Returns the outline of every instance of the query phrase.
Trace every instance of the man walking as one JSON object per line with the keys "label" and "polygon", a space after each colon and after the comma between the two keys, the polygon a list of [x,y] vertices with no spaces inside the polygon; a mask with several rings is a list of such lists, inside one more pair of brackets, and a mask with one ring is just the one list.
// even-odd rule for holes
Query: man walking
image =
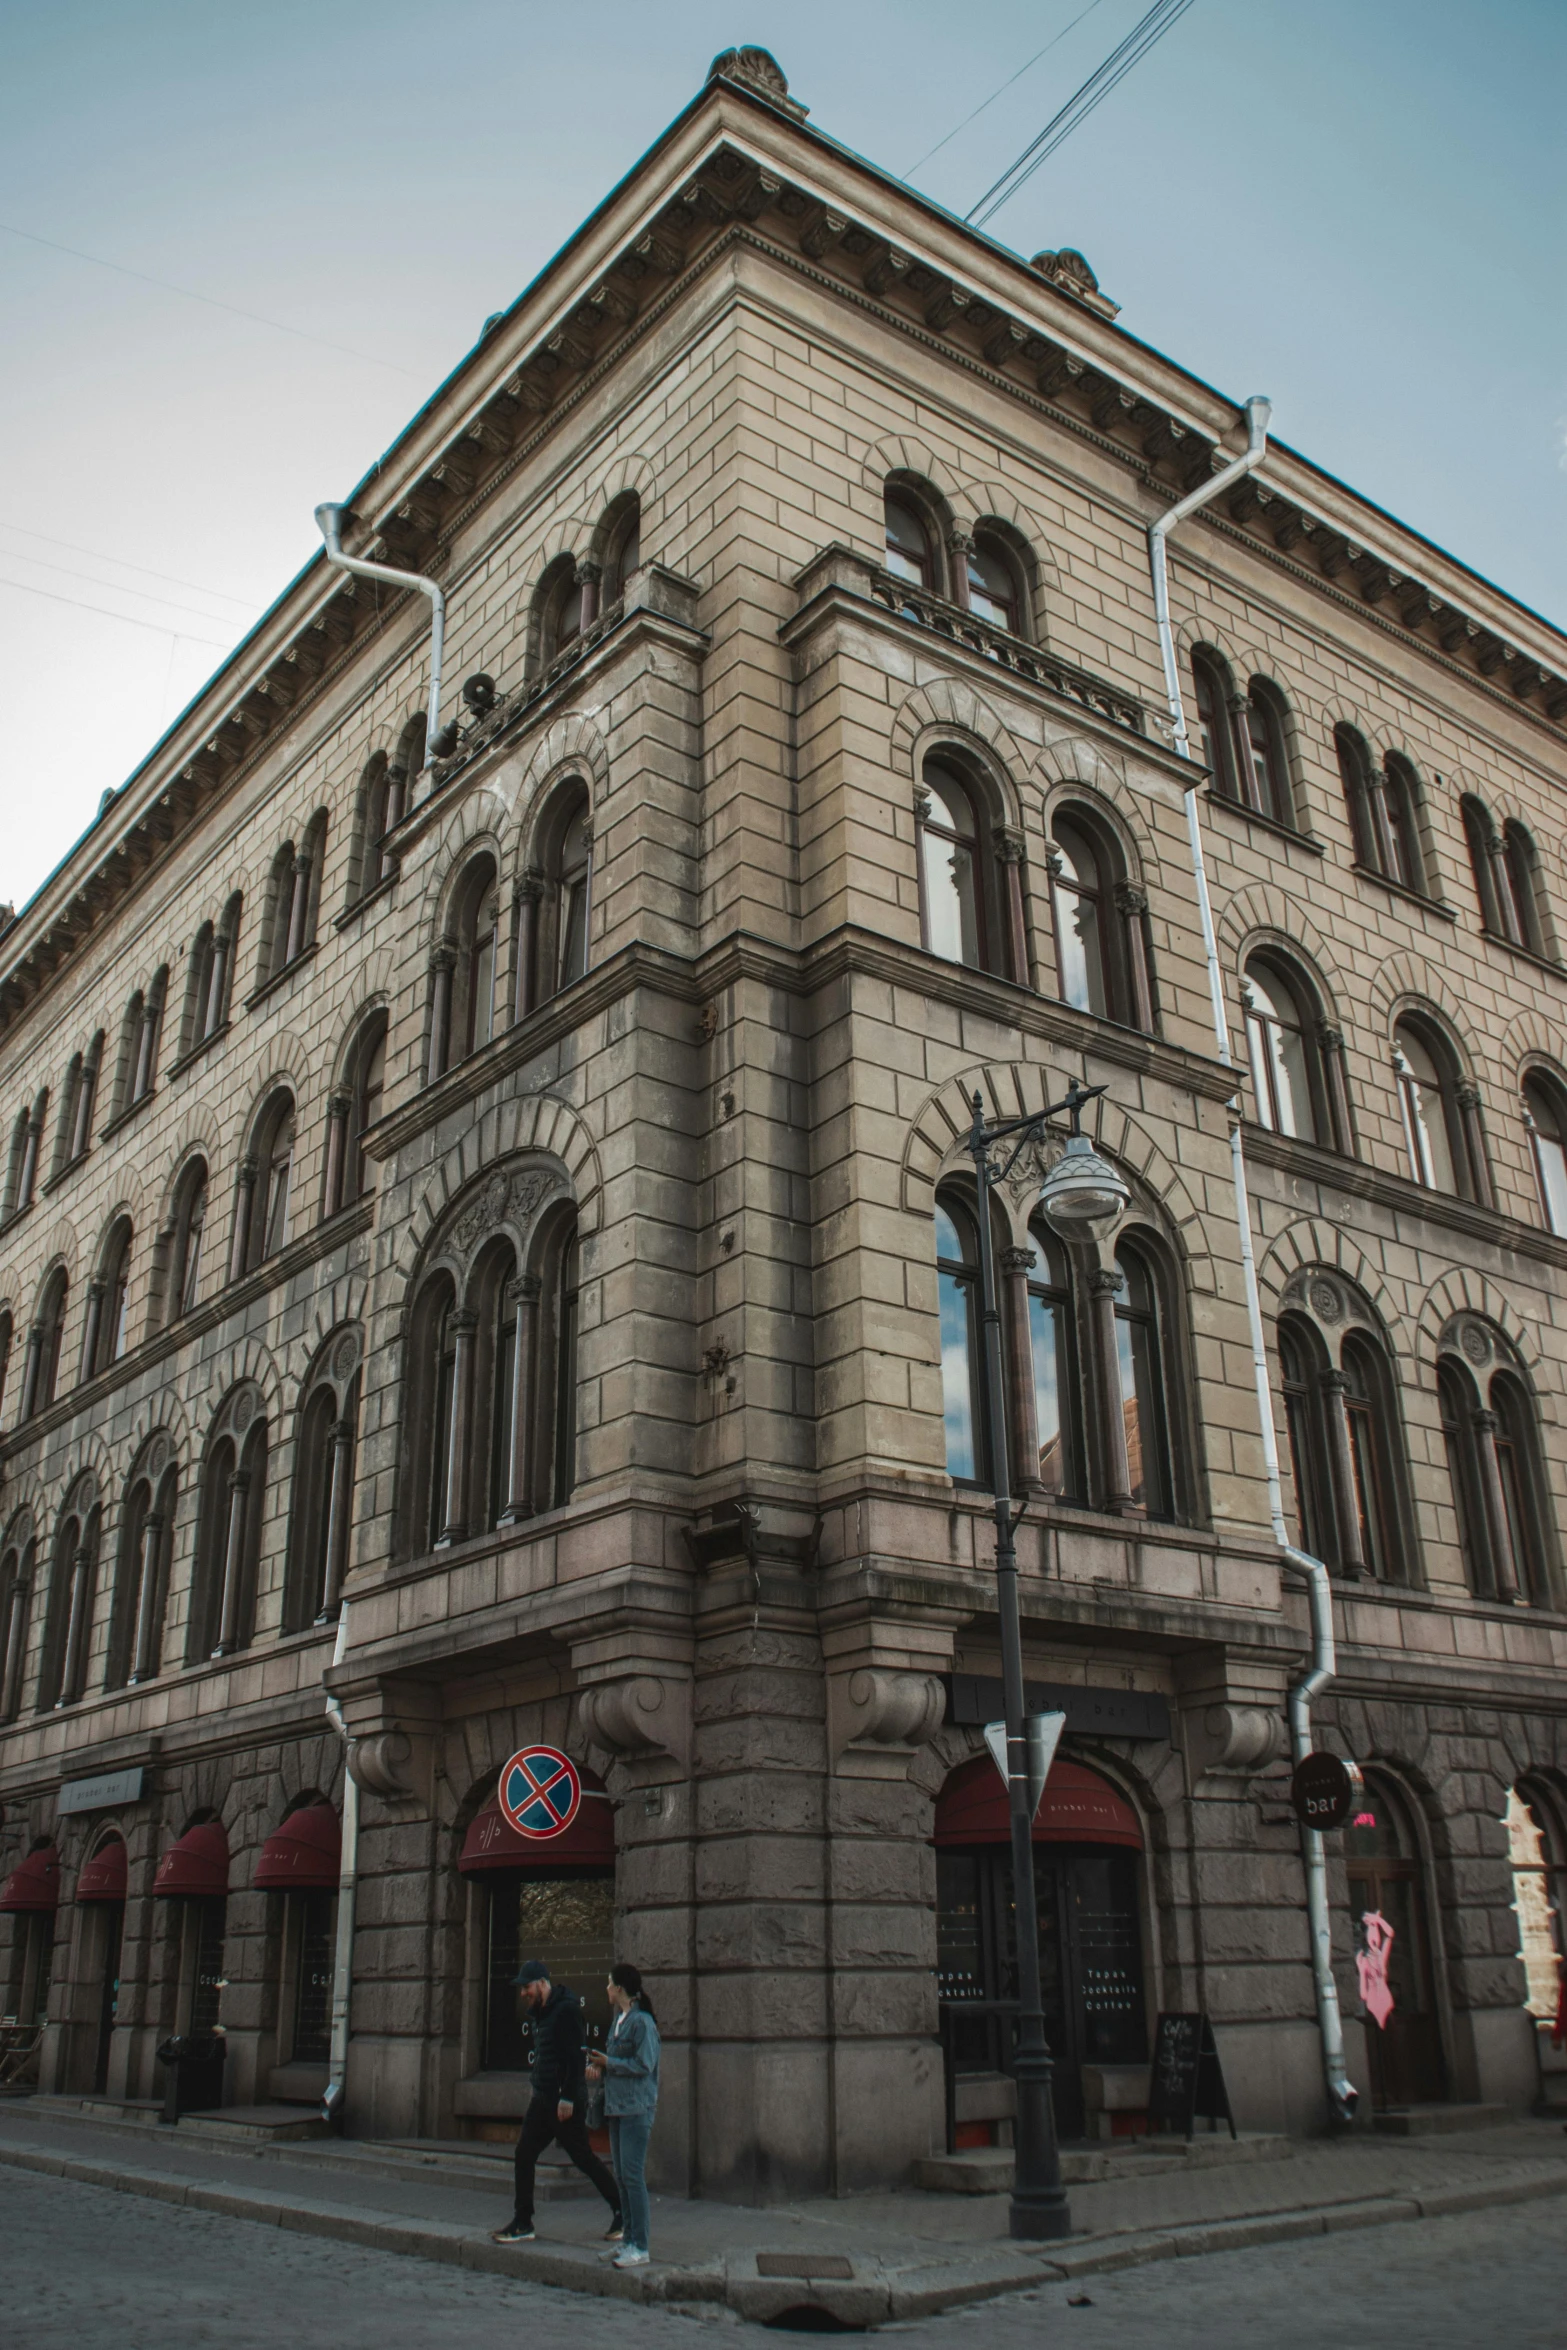
{"label": "man walking", "polygon": [[553,1986],[545,1963],[532,1959],[521,1966],[513,1979],[522,2007],[534,2017],[534,2049],[531,2067],[532,2096],[515,2151],[515,2211],[508,2226],[493,2232],[492,2240],[505,2245],[535,2240],[533,2217],[536,2163],[543,2150],[554,2140],[604,2197],[613,2215],[606,2241],[617,2241],[622,2234],[618,2191],[612,2172],[594,2155],[585,2127],[585,2060],[580,2003],[565,1986]]}

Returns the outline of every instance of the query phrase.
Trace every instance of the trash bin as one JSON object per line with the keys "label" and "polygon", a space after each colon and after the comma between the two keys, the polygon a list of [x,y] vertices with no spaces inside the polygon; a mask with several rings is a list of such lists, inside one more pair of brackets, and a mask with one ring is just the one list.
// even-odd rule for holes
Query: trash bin
{"label": "trash bin", "polygon": [[182,2112],[214,2109],[223,2103],[223,2068],[226,2056],[226,2039],[220,2032],[173,2036],[158,2047],[156,2057],[165,2068],[164,2101],[159,2121],[166,2124],[175,2124]]}

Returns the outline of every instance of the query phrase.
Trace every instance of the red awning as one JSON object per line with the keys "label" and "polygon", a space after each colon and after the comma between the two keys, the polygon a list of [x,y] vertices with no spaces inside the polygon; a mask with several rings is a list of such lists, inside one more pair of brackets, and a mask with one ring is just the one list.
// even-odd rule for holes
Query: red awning
{"label": "red awning", "polygon": [[107,1901],[124,1901],[127,1893],[127,1849],[121,1838],[111,1838],[83,1866],[78,1876],[75,1897],[78,1902]]}
{"label": "red awning", "polygon": [[222,1898],[227,1895],[229,1854],[226,1832],[218,1820],[193,1825],[166,1853],[158,1866],[153,1889],[156,1897]]}
{"label": "red awning", "polygon": [[29,1854],[9,1877],[0,1891],[0,1911],[17,1912],[54,1912],[58,1905],[60,1872],[59,1855],[54,1845],[48,1844]]}
{"label": "red awning", "polygon": [[591,1773],[581,1772],[583,1789],[578,1811],[568,1828],[559,1836],[544,1840],[523,1838],[507,1824],[493,1795],[470,1824],[458,1864],[464,1874],[521,1867],[544,1873],[561,1866],[597,1866],[611,1869],[615,1859],[612,1804],[604,1791],[589,1785]]}
{"label": "red awning", "polygon": [[[1058,1756],[1051,1769],[1033,1829],[1034,1842],[1108,1844],[1141,1851],[1143,1839],[1135,1811],[1107,1780],[1083,1764]],[[937,1801],[935,1839],[938,1848],[1010,1842],[1010,1821],[1006,1788],[988,1752],[953,1772]]]}
{"label": "red awning", "polygon": [[328,1803],[316,1802],[294,1810],[264,1844],[254,1875],[254,1887],[263,1890],[292,1890],[337,1889],[340,1878],[340,1825],[336,1811]]}

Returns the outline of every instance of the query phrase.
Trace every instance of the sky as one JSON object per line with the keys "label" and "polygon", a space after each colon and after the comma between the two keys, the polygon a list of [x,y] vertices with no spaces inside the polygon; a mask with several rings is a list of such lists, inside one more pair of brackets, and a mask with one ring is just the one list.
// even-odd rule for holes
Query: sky
{"label": "sky", "polygon": [[[313,506],[348,491],[448,371],[698,88],[716,51],[746,41],[772,48],[814,125],[963,214],[1140,18],[1148,0],[854,0],[545,4],[535,0],[263,0],[0,0],[0,703],[9,713],[0,766],[0,899],[22,904],[317,545]],[[1279,436],[1555,622],[1567,625],[1566,7],[1543,0],[1196,0],[1170,33],[988,226],[1021,253],[1073,244],[1085,252],[1128,329],[1236,399],[1268,392]]]}

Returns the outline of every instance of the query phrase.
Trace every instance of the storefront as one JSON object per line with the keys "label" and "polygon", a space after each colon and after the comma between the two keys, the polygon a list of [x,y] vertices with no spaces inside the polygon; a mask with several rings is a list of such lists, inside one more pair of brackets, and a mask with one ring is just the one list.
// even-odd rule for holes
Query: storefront
{"label": "storefront", "polygon": [[1425,1865],[1411,1808],[1382,1774],[1368,1772],[1362,1798],[1343,1836],[1372,2105],[1378,2110],[1443,2101],[1449,2095],[1435,1991]]}
{"label": "storefront", "polygon": [[178,1905],[174,1924],[178,1940],[175,2034],[198,2045],[182,2066],[181,2110],[203,2110],[224,2103],[224,2059],[221,2005],[223,1988],[229,1861],[228,1839],[221,1820],[209,1819],[193,1823],[160,1861],[153,1887],[155,1897]]}
{"label": "storefront", "polygon": [[84,1864],[77,1879],[76,1902],[82,1913],[82,1975],[92,1989],[94,2034],[91,2082],[93,2094],[103,2095],[109,2087],[113,2036],[119,2007],[121,1961],[128,1878],[126,1845],[117,1834],[108,1835]]}
{"label": "storefront", "polygon": [[273,1945],[277,1953],[277,2060],[267,2080],[269,2095],[283,2102],[315,2103],[324,2094],[328,2079],[337,1904],[341,1865],[341,1834],[338,1816],[332,1805],[312,1797],[295,1807],[264,1843],[252,1880],[257,1890],[278,1896],[281,1908],[280,1930]]}
{"label": "storefront", "polygon": [[[1142,1833],[1134,1810],[1107,1780],[1084,1764],[1062,1757],[1055,1762],[1034,1826],[1035,1870],[1046,2030],[1053,2061],[1057,2134],[1069,2140],[1084,2134],[1083,2067],[1143,2064],[1149,2054],[1141,1890]],[[1015,1916],[1006,1789],[988,1753],[957,1769],[947,1781],[936,1807],[939,1996],[950,2145],[992,2144],[1008,2135],[1017,2004]]]}
{"label": "storefront", "polygon": [[47,2020],[60,1878],[59,1855],[52,1840],[37,1844],[0,1887],[0,1911],[12,1914],[12,1939],[4,2014],[0,2021],[7,2035],[8,2079],[29,2078],[36,2059],[37,2037]]}

